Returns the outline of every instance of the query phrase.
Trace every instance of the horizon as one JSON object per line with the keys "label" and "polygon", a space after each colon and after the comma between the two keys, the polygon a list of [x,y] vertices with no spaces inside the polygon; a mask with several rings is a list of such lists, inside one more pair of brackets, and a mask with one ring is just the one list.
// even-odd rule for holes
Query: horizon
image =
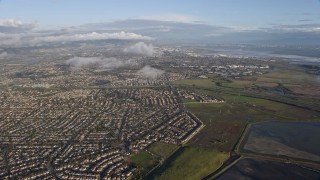
{"label": "horizon", "polygon": [[169,21],[185,23],[193,23],[200,22],[207,25],[227,27],[242,30],[256,30],[276,26],[314,24],[320,25],[320,2],[317,0],[296,0],[292,1],[286,0],[280,2],[275,0],[258,2],[252,0],[238,1],[234,0],[220,1],[213,1],[205,0],[201,2],[176,0],[172,2],[167,0],[159,2],[153,1],[141,0],[133,2],[129,0],[113,1],[78,1],[72,0],[68,1],[54,0],[43,1],[37,0],[32,1],[28,0],[2,0],[0,3],[0,26],[10,25],[14,26],[18,24],[32,24],[36,27],[40,28],[77,26],[90,23],[101,23],[132,19],[143,19],[163,21]]}
{"label": "horizon", "polygon": [[215,1],[204,0],[200,3],[179,0],[172,2],[167,0],[159,2],[154,1],[140,0],[134,2],[127,0],[102,2],[96,1],[71,1],[51,0],[44,1],[36,0],[1,0],[0,5],[0,48],[28,46],[38,46],[44,43],[61,43],[79,41],[90,41],[114,39],[123,40],[144,40],[156,42],[163,42],[206,43],[210,44],[229,43],[239,43],[243,44],[254,43],[272,45],[282,44],[319,45],[320,39],[320,0],[306,0],[283,1],[279,2],[274,0],[261,2],[251,0],[239,1],[232,0],[222,1]]}

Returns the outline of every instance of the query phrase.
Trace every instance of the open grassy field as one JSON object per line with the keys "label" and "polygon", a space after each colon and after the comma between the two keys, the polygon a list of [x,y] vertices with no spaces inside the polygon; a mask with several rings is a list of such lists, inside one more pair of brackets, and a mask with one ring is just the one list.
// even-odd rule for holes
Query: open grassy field
{"label": "open grassy field", "polygon": [[194,99],[183,99],[183,101],[182,99],[183,103],[191,103],[198,102]]}
{"label": "open grassy field", "polygon": [[160,179],[184,179],[188,177],[192,179],[201,179],[200,172],[195,172],[195,176],[186,176],[182,172],[180,175],[179,167],[186,172],[194,170],[184,169],[184,167],[191,167],[199,171],[201,167],[185,166],[184,159],[188,157],[191,163],[195,159],[201,159],[201,157],[189,157],[189,153],[195,155],[194,149],[199,149],[211,152],[218,152],[225,154],[230,152],[238,141],[244,129],[248,123],[270,121],[278,120],[279,121],[320,121],[320,112],[309,110],[295,105],[300,103],[310,104],[316,108],[319,102],[315,97],[308,97],[291,94],[285,96],[276,92],[279,88],[288,89],[293,87],[298,88],[308,85],[314,87],[308,92],[311,96],[314,90],[318,90],[313,83],[315,82],[315,76],[300,72],[278,70],[271,73],[238,79],[223,80],[219,79],[188,79],[177,81],[173,83],[177,88],[186,89],[202,94],[210,95],[225,99],[226,103],[199,103],[188,101],[183,102],[187,109],[198,117],[206,126],[188,142],[189,148],[184,149],[182,153],[175,155],[175,159],[167,165],[156,177]]}
{"label": "open grassy field", "polygon": [[256,98],[244,96],[225,96],[225,98],[228,102],[237,103],[250,103],[247,105],[252,105],[253,107],[258,106],[262,107],[266,110],[273,111],[287,111],[290,106],[285,104],[272,101],[263,99]]}
{"label": "open grassy field", "polygon": [[320,116],[320,113],[280,103],[262,99],[242,96],[221,95],[226,99],[226,103],[185,103],[186,108],[200,118],[206,126],[189,142],[190,145],[195,146],[215,148],[221,151],[229,152],[237,141],[247,123],[276,120],[293,121],[318,120]]}
{"label": "open grassy field", "polygon": [[235,106],[227,104],[201,103],[186,104],[188,110],[195,114],[206,126],[193,138],[189,141],[189,145],[196,147],[201,147],[217,149],[217,150],[225,152],[229,152],[230,151],[240,135],[246,124],[246,119],[237,118],[237,114],[242,114],[246,108],[237,107],[237,112],[234,111],[236,110]]}
{"label": "open grassy field", "polygon": [[222,82],[222,84],[221,85],[225,87],[235,88],[239,89],[240,88],[246,88],[250,87],[253,83],[252,81],[248,80],[236,80],[232,79],[234,80],[230,80],[230,82]]}
{"label": "open grassy field", "polygon": [[175,86],[176,85],[182,85],[195,86],[205,88],[212,88],[217,85],[215,85],[215,81],[214,81],[211,79],[185,79],[181,80],[173,82]]}
{"label": "open grassy field", "polygon": [[317,77],[314,75],[308,74],[303,72],[286,70],[279,70],[266,74],[257,76],[257,78],[256,82],[268,82],[288,84],[304,84],[308,83],[312,84],[317,83]]}
{"label": "open grassy field", "polygon": [[[320,81],[318,76],[300,71],[292,70],[282,70],[278,69],[266,74],[258,75],[247,77],[243,77],[240,79],[227,79],[227,80],[218,78],[202,79],[186,79],[174,82],[172,83],[177,86],[182,86],[192,88],[200,88],[210,90],[225,92],[236,93],[240,92],[244,90],[249,90],[260,94],[275,95],[283,95],[283,90],[293,96],[301,97],[306,96],[313,100],[315,96],[318,96],[318,105],[320,105],[320,99],[319,101],[320,91]],[[254,86],[255,90],[252,89]],[[219,83],[219,85],[216,84]]]}
{"label": "open grassy field", "polygon": [[251,108],[257,111],[264,113],[273,115],[274,118],[285,120],[302,121],[307,120],[305,119],[311,120],[315,120],[320,118],[320,113],[298,107],[277,102],[264,99],[250,97],[244,96],[230,96],[226,95],[228,96],[224,96],[227,101],[233,103],[243,104],[247,106],[251,106]]}
{"label": "open grassy field", "polygon": [[162,158],[166,158],[172,154],[178,147],[178,145],[165,143],[161,142],[157,142],[153,144],[149,147],[149,149],[148,150],[153,153],[160,156]]}
{"label": "open grassy field", "polygon": [[143,176],[155,166],[157,165],[158,161],[157,159],[147,152],[146,151],[142,151],[138,153],[131,156],[130,160],[133,164],[133,165],[137,167],[137,169],[135,173],[134,178],[136,178],[138,179]]}
{"label": "open grassy field", "polygon": [[[287,70],[276,70],[267,74],[252,76],[254,77],[246,77],[239,79],[219,79],[215,78],[207,79],[187,79],[174,82],[177,87],[196,91],[197,93],[208,94],[219,97],[223,97],[230,103],[248,102],[252,109],[269,114],[274,113],[275,117],[287,119],[299,119],[306,118],[310,119],[320,118],[319,114],[299,107],[306,107],[320,112],[320,82],[317,77],[318,76],[299,71]],[[217,86],[216,82],[220,82],[222,85]]]}
{"label": "open grassy field", "polygon": [[219,168],[222,164],[228,157],[228,153],[223,153],[216,151],[208,150],[200,148],[188,147],[184,147],[180,154],[171,161],[169,162],[165,171],[160,172],[153,178],[156,179],[171,180],[182,179],[187,180],[200,179],[204,177]]}
{"label": "open grassy field", "polygon": [[320,85],[319,76],[314,75],[312,74],[308,74],[304,72],[296,71],[283,70],[279,70],[270,73],[258,76],[256,76],[256,80],[253,83],[258,86],[261,87],[273,86],[273,88],[275,84],[280,83],[285,87],[289,89],[292,93],[299,94],[306,96],[313,96],[315,95],[320,96]]}

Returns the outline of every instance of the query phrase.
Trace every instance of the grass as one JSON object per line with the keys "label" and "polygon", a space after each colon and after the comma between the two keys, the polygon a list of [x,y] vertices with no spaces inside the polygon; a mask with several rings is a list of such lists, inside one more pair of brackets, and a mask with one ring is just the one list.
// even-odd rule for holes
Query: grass
{"label": "grass", "polygon": [[274,88],[278,86],[279,84],[278,83],[274,83],[270,82],[272,83],[264,82],[266,83],[262,82],[260,83],[254,83],[255,85],[259,87],[270,88]]}
{"label": "grass", "polygon": [[183,101],[182,99],[183,103],[191,103],[198,102],[194,99],[183,99]]}
{"label": "grass", "polygon": [[[182,86],[192,88],[196,87],[205,89],[210,90],[220,90],[234,92],[245,89],[249,88],[252,84],[260,87],[273,88],[277,87],[278,83],[281,83],[285,87],[289,88],[295,86],[308,85],[313,87],[314,85],[319,84],[319,79],[316,75],[308,74],[304,72],[300,71],[288,70],[281,70],[277,69],[269,73],[261,75],[252,76],[249,78],[226,80],[218,78],[202,79],[186,79],[173,82],[174,85],[178,86]],[[222,85],[216,86],[218,81]]]}
{"label": "grass", "polygon": [[132,156],[131,157],[130,159],[133,164],[133,165],[137,167],[137,171],[135,173],[134,178],[139,179],[142,177],[155,166],[158,162],[158,160],[152,156],[152,155],[145,151],[142,151]]}
{"label": "grass", "polygon": [[313,119],[318,116],[318,118],[320,114],[312,111],[297,107],[281,103],[263,99],[249,97],[243,96],[229,96],[229,100],[236,103],[245,102],[256,105],[255,110],[259,110],[259,111],[267,113],[271,113],[280,120],[282,120],[278,118],[282,118],[284,120],[288,119],[289,120],[293,120],[300,121],[306,119]]}
{"label": "grass", "polygon": [[202,107],[200,106],[204,107],[200,104],[204,104],[206,108],[207,107],[211,107],[215,108],[216,107],[220,107],[220,108],[225,106],[225,103],[214,103],[216,102],[210,103],[204,103],[198,102],[200,103],[184,103],[188,106],[186,107],[193,108],[198,108],[199,106]]}
{"label": "grass", "polygon": [[[184,104],[188,110],[196,115],[206,126],[188,142],[188,146],[196,149],[199,148],[211,149],[217,152],[230,152],[238,140],[247,123],[276,120],[281,121],[302,121],[319,120],[320,113],[287,104],[289,102],[297,102],[296,104],[301,105],[300,101],[315,105],[319,102],[304,96],[297,96],[291,99],[280,94],[271,94],[268,89],[277,88],[280,84],[286,88],[309,85],[310,87],[315,81],[315,76],[307,74],[303,72],[299,72],[283,70],[276,70],[276,71],[266,74],[248,78],[228,81],[221,81],[218,79],[187,79],[174,82],[174,85],[179,88],[191,90],[199,94],[206,94],[226,99],[226,103],[193,103],[185,102]],[[167,168],[159,177],[161,179],[184,179],[189,176],[185,176],[176,171],[180,168],[189,173],[189,168],[180,167],[185,163],[182,159],[188,155],[179,155],[176,160],[171,163]],[[262,87],[266,87],[255,91],[248,87],[252,85]],[[190,176],[194,179],[200,179],[200,176]],[[200,167],[193,167],[191,168],[199,170]],[[185,149],[182,154],[187,153]],[[220,82],[218,87],[216,82]],[[275,101],[282,101],[283,103]]]}
{"label": "grass", "polygon": [[279,70],[270,73],[258,76],[256,81],[259,82],[277,83],[290,84],[300,84],[311,83],[311,84],[316,82],[316,76],[302,72],[296,71],[283,70]]}
{"label": "grass", "polygon": [[200,179],[211,173],[219,168],[222,164],[228,157],[229,155],[226,153],[199,148],[189,147],[184,147],[183,151],[174,159],[168,164],[166,169],[155,177],[154,179],[163,179],[168,180],[183,179],[187,180]]}
{"label": "grass", "polygon": [[256,122],[276,120],[281,121],[295,121],[316,120],[320,114],[312,111],[276,102],[262,99],[243,96],[223,95],[219,94],[226,99],[226,103],[186,103],[185,105],[188,110],[193,113],[206,125],[195,137],[190,140],[188,144],[192,146],[217,149],[218,151],[229,152],[237,141],[247,123]]}
{"label": "grass", "polygon": [[181,80],[173,82],[174,84],[175,85],[179,85],[177,86],[181,85],[194,86],[205,88],[212,88],[216,86],[214,81],[211,79],[185,79]]}
{"label": "grass", "polygon": [[[227,81],[219,79],[185,79],[181,80],[173,82],[174,85],[180,86],[182,85],[187,86],[204,88],[208,89],[212,89],[224,87],[230,88],[241,89],[250,86],[252,83],[252,81],[246,80],[233,80]],[[219,86],[217,85],[218,81],[221,85]]]}
{"label": "grass", "polygon": [[[269,92],[257,92],[244,89],[252,82],[257,83],[266,83],[260,80],[266,78],[273,79],[274,82],[300,83],[304,82],[305,83],[312,82],[315,76],[300,72],[288,71],[280,70],[282,71],[277,70],[277,71],[262,75],[257,76],[248,80],[242,80],[222,81],[222,86],[217,86],[215,82],[220,80],[210,79],[187,79],[174,82],[174,84],[181,88],[191,89],[201,94],[208,94],[219,97],[222,97],[227,100],[229,104],[236,103],[248,103],[254,106],[249,108],[251,112],[255,111],[261,113],[257,116],[262,117],[262,121],[267,119],[262,116],[269,116],[269,120],[272,119],[300,120],[304,118],[311,118],[313,119],[318,116],[317,113],[290,105],[284,103],[296,104],[298,106],[305,106],[314,109],[318,109],[320,101],[314,98],[306,97],[289,98],[280,94],[266,94]],[[276,83],[268,83],[267,81],[267,85],[276,85]],[[185,104],[191,107],[191,103],[186,102]],[[292,86],[289,84],[281,84],[284,86]],[[246,97],[251,95],[255,97]],[[282,101],[283,103],[274,101]],[[238,93],[241,96],[237,96]],[[256,120],[260,122],[260,119]]]}
{"label": "grass", "polygon": [[247,102],[256,105],[261,106],[266,109],[268,110],[277,111],[281,111],[286,110],[291,106],[285,105],[285,104],[272,101],[263,99],[256,98],[244,96],[229,96],[228,100],[229,99],[232,102],[238,103],[241,102]]}
{"label": "grass", "polygon": [[[225,81],[218,79],[184,79],[182,80],[181,80],[173,82],[174,85],[181,86],[188,86],[201,88],[212,89],[224,87],[230,88],[234,88],[238,89],[240,88],[244,88],[251,85],[252,83],[251,81],[241,80],[233,80],[229,82],[230,81]],[[219,82],[222,85],[220,86],[219,86],[215,83]]]}
{"label": "grass", "polygon": [[188,144],[192,146],[198,147],[211,148],[216,149],[220,151],[229,152],[237,140],[246,124],[246,118],[240,116],[248,109],[241,107],[234,107],[233,105],[221,103],[220,104],[208,103],[193,103],[191,104],[186,104],[187,109],[193,113],[206,125],[195,137],[190,140]]}
{"label": "grass", "polygon": [[226,87],[237,88],[239,89],[244,88],[251,86],[252,82],[253,81],[241,80],[232,80],[231,82],[223,83],[222,82],[222,86]]}
{"label": "grass", "polygon": [[148,150],[153,153],[160,156],[162,158],[166,158],[170,156],[178,147],[178,145],[165,143],[161,142],[157,142],[153,144]]}

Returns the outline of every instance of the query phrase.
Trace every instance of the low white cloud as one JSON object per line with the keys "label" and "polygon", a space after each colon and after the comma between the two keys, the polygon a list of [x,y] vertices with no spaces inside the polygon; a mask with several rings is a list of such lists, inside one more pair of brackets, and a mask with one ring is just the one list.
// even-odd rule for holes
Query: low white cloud
{"label": "low white cloud", "polygon": [[0,55],[0,59],[3,58],[4,58],[8,56],[8,53],[6,52],[1,52]]}
{"label": "low white cloud", "polygon": [[135,44],[124,49],[124,52],[129,53],[139,54],[148,56],[152,56],[154,53],[154,48],[152,44],[147,44],[143,42],[139,42]]}
{"label": "low white cloud", "polygon": [[152,67],[148,65],[145,66],[137,72],[139,74],[146,78],[149,78],[154,79],[162,75],[165,72],[162,70],[160,70]]}
{"label": "low white cloud", "polygon": [[0,31],[0,46],[6,46],[27,45],[34,45],[42,43],[66,42],[79,41],[102,40],[114,39],[123,40],[153,40],[153,38],[151,37],[145,36],[138,34],[127,32],[120,31],[122,32],[108,33],[99,33],[95,32],[79,34],[70,34],[72,33],[65,34],[51,35],[39,33],[17,33],[13,34],[1,33]]}
{"label": "low white cloud", "polygon": [[273,26],[267,30],[271,31],[274,30],[290,32],[320,32],[320,24],[303,24],[299,25],[277,25]]}
{"label": "low white cloud", "polygon": [[199,21],[199,18],[198,18],[194,16],[183,14],[167,13],[169,14],[164,14],[156,16],[144,16],[136,18],[137,19],[155,20],[160,21],[169,21],[173,22],[190,23],[194,23]]}
{"label": "low white cloud", "polygon": [[0,31],[0,46],[13,46],[20,45],[21,43],[21,37],[25,36],[22,34],[9,34],[1,33]]}
{"label": "low white cloud", "polygon": [[203,36],[210,37],[218,37],[223,35],[219,33],[210,33]]}
{"label": "low white cloud", "polygon": [[30,23],[24,22],[18,19],[10,18],[12,19],[0,19],[0,31],[6,32],[9,31],[9,32],[15,30],[28,30],[32,29],[36,27],[36,23]]}
{"label": "low white cloud", "polygon": [[261,29],[259,27],[251,26],[232,26],[230,27],[232,32],[244,32],[257,31]]}
{"label": "low white cloud", "polygon": [[32,40],[36,43],[41,42],[56,42],[75,41],[79,41],[98,40],[117,39],[124,40],[152,40],[153,38],[133,33],[126,32],[120,31],[122,32],[112,33],[99,33],[95,32],[83,34],[78,34],[51,36],[40,37],[36,37]]}
{"label": "low white cloud", "polygon": [[19,27],[23,25],[22,21],[15,19],[0,19],[0,26],[9,27]]}
{"label": "low white cloud", "polygon": [[116,58],[112,58],[94,57],[75,57],[66,61],[66,64],[71,66],[73,69],[77,69],[89,66],[98,66],[96,67],[111,69],[118,68],[125,65],[126,64]]}
{"label": "low white cloud", "polygon": [[169,27],[160,27],[157,29],[155,29],[155,31],[164,32],[170,32],[171,30],[171,28]]}

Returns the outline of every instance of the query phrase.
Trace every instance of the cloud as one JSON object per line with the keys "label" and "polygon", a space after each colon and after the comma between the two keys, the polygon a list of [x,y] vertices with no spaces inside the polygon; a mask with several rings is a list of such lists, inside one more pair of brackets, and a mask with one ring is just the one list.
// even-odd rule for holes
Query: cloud
{"label": "cloud", "polygon": [[204,36],[207,34],[226,34],[232,32],[233,29],[225,27],[219,26],[214,26],[209,24],[196,22],[188,23],[176,22],[164,20],[164,21],[159,20],[133,19],[128,19],[126,20],[117,21],[106,23],[102,23],[88,24],[80,27],[84,30],[107,30],[111,28],[115,29],[119,29],[132,32],[141,34],[146,36],[155,37],[158,41],[167,42],[172,42],[173,38],[177,42],[182,41],[184,42],[189,40],[192,41],[199,41],[208,40],[208,36]]}
{"label": "cloud", "polygon": [[270,29],[269,27],[270,32],[271,30],[275,30],[287,32],[320,32],[320,24],[301,24],[299,25],[278,25],[272,26]]}
{"label": "cloud", "polygon": [[222,34],[216,33],[208,33],[210,34],[206,34],[203,36],[212,37],[217,37],[222,36]]}
{"label": "cloud", "polygon": [[1,52],[0,55],[0,59],[3,58],[4,58],[8,56],[8,53],[6,52]]}
{"label": "cloud", "polygon": [[14,19],[0,19],[0,26],[7,27],[19,27],[23,25],[22,21]]}
{"label": "cloud", "polygon": [[151,37],[145,36],[138,34],[127,32],[126,32],[120,31],[122,32],[108,33],[99,33],[95,32],[78,34],[77,33],[71,34],[73,33],[57,33],[53,34],[39,33],[19,33],[11,34],[1,33],[0,31],[0,45],[6,46],[25,45],[34,45],[44,43],[58,43],[78,41],[104,40],[112,39],[125,40],[153,40],[153,38]]}
{"label": "cloud", "polygon": [[309,22],[314,20],[311,19],[301,19],[297,21],[301,22]]}
{"label": "cloud", "polygon": [[13,18],[9,19],[0,19],[0,32],[11,32],[9,33],[16,32],[20,32],[33,29],[36,27],[36,23],[29,23],[21,22],[23,21],[16,19]]}
{"label": "cloud", "polygon": [[173,22],[190,23],[197,23],[202,22],[198,20],[200,19],[194,16],[183,14],[167,13],[169,14],[164,14],[157,16],[147,16],[137,17],[136,19],[154,20],[159,21],[168,21]]}
{"label": "cloud", "polygon": [[22,41],[21,42],[21,38],[25,35],[24,34],[18,33],[14,34],[10,34],[2,33],[0,31],[0,46],[11,46],[9,47],[13,46],[20,45]]}
{"label": "cloud", "polygon": [[162,70],[160,70],[152,67],[148,65],[145,66],[137,72],[139,74],[143,76],[144,77],[154,79],[162,75],[165,72]]}
{"label": "cloud", "polygon": [[139,42],[131,46],[124,49],[124,52],[129,53],[139,54],[148,56],[152,56],[154,53],[154,48],[152,44],[148,44],[150,45],[143,43],[145,42]]}
{"label": "cloud", "polygon": [[94,32],[82,34],[69,34],[53,36],[36,37],[32,40],[36,43],[41,42],[58,42],[75,41],[79,41],[98,40],[117,39],[122,40],[153,40],[153,38],[133,33],[126,32],[120,31],[122,32],[110,33],[100,33]]}
{"label": "cloud", "polygon": [[68,60],[67,60],[65,64],[69,65],[74,69],[79,69],[84,67],[93,66],[101,67],[103,68],[112,69],[121,67],[125,65],[126,64],[116,58],[112,58],[94,57],[75,57]]}
{"label": "cloud", "polygon": [[[314,15],[314,13],[304,12],[300,13],[285,13],[285,15],[289,15],[298,16],[309,16]],[[320,3],[320,0],[319,1]]]}
{"label": "cloud", "polygon": [[256,31],[261,29],[259,27],[249,26],[232,26],[230,27],[232,32],[241,32]]}

